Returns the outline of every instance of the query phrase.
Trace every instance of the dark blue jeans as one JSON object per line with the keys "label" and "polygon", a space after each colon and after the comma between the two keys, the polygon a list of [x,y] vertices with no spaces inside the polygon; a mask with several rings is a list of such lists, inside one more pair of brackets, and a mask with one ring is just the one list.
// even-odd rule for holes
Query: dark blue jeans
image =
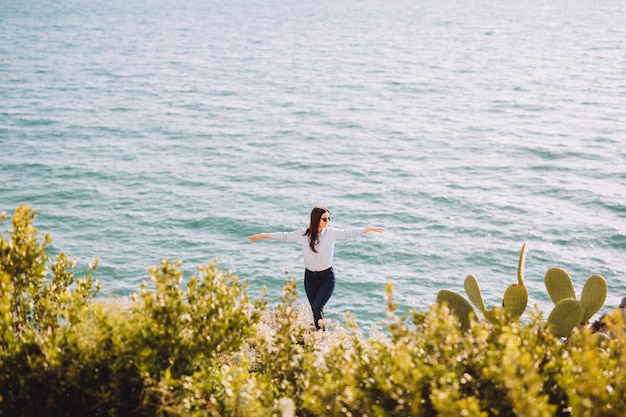
{"label": "dark blue jeans", "polygon": [[323,309],[325,305],[330,298],[334,290],[335,282],[334,272],[332,267],[323,271],[315,272],[305,269],[304,285],[307,296],[312,309],[315,327],[319,330],[320,326],[319,322],[323,317]]}

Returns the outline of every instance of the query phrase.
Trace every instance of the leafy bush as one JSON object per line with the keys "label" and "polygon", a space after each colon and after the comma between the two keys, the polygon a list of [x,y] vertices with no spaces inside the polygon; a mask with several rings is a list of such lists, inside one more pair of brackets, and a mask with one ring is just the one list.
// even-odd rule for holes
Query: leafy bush
{"label": "leafy bush", "polygon": [[623,318],[619,311],[604,317],[612,338],[594,336],[586,326],[577,327],[565,344],[555,337],[539,311],[532,311],[527,322],[494,317],[497,327],[477,320],[473,313],[463,317],[464,325],[445,303],[432,305],[427,311],[396,316],[391,284],[387,288],[387,322],[383,333],[376,327],[364,338],[348,314],[343,324],[334,323],[327,332],[311,331],[311,314],[307,306],[298,307],[295,281],[286,282],[280,303],[269,311],[265,299],[250,301],[246,284],[212,264],[198,267],[198,275],[184,280],[179,263],[165,261],[150,270],[152,280],[141,285],[128,303],[99,297],[99,284],[91,279],[97,258],[85,277],[74,279],[74,263],[62,253],[51,263],[46,253],[50,235],[41,241],[33,224],[36,212],[25,206],[15,209],[9,239],[0,238],[0,415],[20,416],[272,416],[626,416],[626,353]]}
{"label": "leafy bush", "polygon": [[92,271],[97,265],[97,259],[86,277],[75,280],[72,271],[74,264],[62,253],[48,269],[47,245],[51,242],[50,235],[40,244],[32,222],[37,213],[25,205],[16,209],[12,222],[11,239],[0,239],[0,287],[2,291],[0,361],[0,414],[5,415],[30,416],[53,415],[58,416],[131,415],[189,415],[184,406],[190,379],[193,383],[195,374],[207,375],[207,370],[220,367],[223,355],[238,351],[244,342],[256,334],[255,327],[264,309],[264,300],[249,302],[246,284],[241,284],[235,275],[221,273],[213,263],[199,268],[199,274],[188,281],[184,291],[179,263],[172,265],[165,259],[160,267],[151,268],[152,284],[143,283],[129,306],[96,300],[99,285],[92,282]]}

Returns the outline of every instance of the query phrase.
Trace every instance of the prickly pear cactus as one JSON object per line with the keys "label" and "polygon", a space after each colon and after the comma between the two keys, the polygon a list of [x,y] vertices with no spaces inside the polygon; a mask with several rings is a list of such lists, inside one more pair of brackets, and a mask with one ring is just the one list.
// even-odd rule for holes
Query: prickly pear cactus
{"label": "prickly pear cactus", "polygon": [[526,308],[528,300],[528,291],[524,284],[524,278],[523,271],[527,249],[526,243],[524,243],[521,250],[518,265],[517,277],[518,283],[510,285],[506,290],[503,298],[502,311],[498,311],[501,309],[495,306],[490,309],[486,309],[478,283],[474,276],[468,275],[464,283],[466,293],[472,302],[483,314],[488,321],[493,324],[497,324],[497,318],[499,314],[503,312],[506,320],[510,322],[516,320],[522,315]]}
{"label": "prickly pear cactus", "polygon": [[464,282],[464,289],[470,300],[483,314],[485,318],[488,321],[493,324],[497,324],[497,319],[496,310],[492,309],[488,311],[485,306],[480,288],[478,283],[476,279],[473,275],[468,275]]}
{"label": "prickly pear cactus", "polygon": [[608,290],[607,284],[604,278],[599,275],[593,275],[588,279],[583,288],[580,301],[577,301],[574,287],[570,275],[564,270],[560,268],[551,268],[546,273],[544,281],[547,291],[555,306],[548,319],[550,325],[555,336],[560,337],[568,338],[574,328],[580,325],[586,325],[591,318],[602,306],[605,302]]}
{"label": "prickly pear cactus", "polygon": [[568,338],[573,328],[579,324],[583,315],[583,310],[579,302],[572,298],[562,298],[556,305],[549,316],[548,321],[554,335],[559,338],[563,337]]}
{"label": "prickly pear cactus", "polygon": [[461,324],[461,329],[466,332],[470,326],[470,317],[476,314],[467,300],[465,300],[462,296],[455,292],[447,290],[440,290],[437,296],[437,304],[447,304],[451,312],[457,316]]}
{"label": "prickly pear cactus", "polygon": [[464,282],[464,289],[470,300],[482,313],[486,310],[480,289],[480,288],[476,279],[473,275],[468,275]]}
{"label": "prickly pear cactus", "polygon": [[594,274],[588,279],[583,288],[580,302],[583,309],[583,316],[580,322],[586,324],[597,311],[598,312],[606,300],[608,289],[605,279],[601,275]]}
{"label": "prickly pear cactus", "polygon": [[[517,280],[517,284],[510,285],[506,290],[503,298],[502,307],[495,306],[490,309],[486,309],[478,282],[473,275],[468,275],[464,282],[464,288],[467,295],[470,300],[483,314],[486,320],[493,324],[499,324],[499,317],[504,317],[507,322],[516,320],[524,313],[528,300],[528,291],[524,284],[524,280],[523,271],[527,249],[524,242],[520,255],[518,263]],[[460,305],[462,299],[467,305],[463,305],[458,311],[465,315],[467,310],[467,306],[471,309],[471,305],[460,295],[447,290],[441,290],[438,295],[438,302],[445,300],[450,305],[451,301]],[[458,317],[463,322],[464,318]],[[456,310],[451,307],[452,312]]]}
{"label": "prickly pear cactus", "polygon": [[528,301],[528,291],[526,287],[522,285],[510,285],[506,290],[503,299],[503,304],[506,315],[514,319],[520,318],[525,311]]}
{"label": "prickly pear cactus", "polygon": [[544,280],[547,291],[553,302],[556,304],[563,299],[568,298],[576,299],[574,287],[571,279],[568,273],[564,270],[560,268],[551,268],[546,272]]}

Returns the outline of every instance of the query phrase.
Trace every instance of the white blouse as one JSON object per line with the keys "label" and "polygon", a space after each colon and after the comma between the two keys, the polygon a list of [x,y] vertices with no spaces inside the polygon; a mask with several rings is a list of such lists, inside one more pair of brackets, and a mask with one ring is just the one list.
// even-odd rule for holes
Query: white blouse
{"label": "white blouse", "polygon": [[305,267],[309,270],[316,272],[325,270],[331,267],[333,262],[335,242],[339,239],[355,238],[364,234],[365,228],[357,228],[344,230],[331,226],[327,226],[319,235],[316,247],[317,253],[312,251],[309,245],[309,236],[305,235],[306,227],[292,232],[276,232],[270,233],[270,239],[287,242],[300,242],[302,246]]}

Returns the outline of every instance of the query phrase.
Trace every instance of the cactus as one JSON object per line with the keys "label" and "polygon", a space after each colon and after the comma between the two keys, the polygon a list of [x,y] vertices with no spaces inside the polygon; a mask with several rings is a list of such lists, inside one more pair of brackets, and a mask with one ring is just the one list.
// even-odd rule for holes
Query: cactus
{"label": "cactus", "polygon": [[473,275],[469,274],[466,278],[464,282],[464,289],[470,300],[483,314],[486,319],[491,323],[494,324],[497,322],[496,315],[497,307],[491,310],[487,310],[484,303],[480,288],[476,279]]}
{"label": "cactus", "polygon": [[470,316],[475,313],[470,303],[457,293],[447,290],[440,290],[437,296],[437,304],[447,304],[451,312],[457,316],[461,324],[462,331],[467,331],[470,326]]}
{"label": "cactus", "polygon": [[584,285],[580,301],[577,301],[574,287],[570,275],[564,270],[560,268],[551,268],[546,272],[544,280],[547,291],[555,306],[550,315],[548,321],[555,336],[560,337],[568,338],[574,328],[579,325],[586,325],[591,318],[602,306],[605,302],[608,290],[606,280],[601,276],[596,274],[591,276]]}
{"label": "cactus", "polygon": [[564,298],[558,302],[550,314],[547,322],[550,324],[554,336],[568,338],[573,328],[579,324],[584,312],[579,302],[572,298]]}
{"label": "cactus", "polygon": [[567,298],[571,298],[575,299],[575,291],[570,276],[566,271],[560,268],[551,268],[546,272],[544,280],[546,288],[551,299],[556,304],[563,299]]}
{"label": "cactus", "polygon": [[580,302],[584,312],[581,323],[586,325],[594,314],[598,312],[606,300],[608,289],[606,281],[602,276],[595,274],[589,277],[582,290]]}
{"label": "cactus", "polygon": [[[560,268],[551,268],[546,272],[544,281],[549,295],[555,305],[547,320],[555,337],[569,338],[574,328],[586,325],[593,315],[599,311],[606,299],[608,290],[606,280],[601,275],[592,275],[585,284],[582,291],[580,301],[576,300],[576,293],[571,279],[568,273]],[[524,243],[519,257],[517,277],[518,282],[509,286],[504,293],[502,307],[494,306],[490,309],[486,309],[478,282],[473,275],[468,275],[464,282],[464,289],[471,303],[481,311],[488,322],[495,324],[517,320],[525,311],[528,301],[528,291],[525,286],[523,272],[526,253],[526,243]],[[441,290],[437,295],[437,304],[447,304],[452,312],[459,318],[463,330],[468,330],[471,316],[474,311],[470,303],[460,295],[448,290]]]}
{"label": "cactus", "polygon": [[[504,293],[502,307],[494,307],[488,310],[485,306],[478,282],[473,275],[468,275],[465,280],[464,285],[464,289],[470,300],[483,314],[486,320],[493,324],[497,324],[501,315],[508,321],[516,320],[524,313],[528,300],[528,291],[524,284],[523,271],[527,249],[524,242],[519,258],[518,265],[517,278],[518,282],[509,286]],[[448,290],[441,290],[438,294],[437,301],[440,305],[443,301],[447,302],[451,309],[459,318],[463,324],[469,314],[468,306],[472,313],[473,311],[469,303],[460,295]]]}
{"label": "cactus", "polygon": [[527,248],[526,242],[524,243],[521,250],[518,265],[517,277],[518,282],[509,286],[506,290],[503,297],[502,308],[495,306],[489,310],[485,307],[479,285],[475,277],[469,274],[464,283],[465,290],[472,303],[482,312],[484,316],[490,323],[495,324],[498,322],[498,317],[502,312],[507,321],[517,320],[524,313],[528,300],[528,291],[524,284],[524,277],[523,272]]}

